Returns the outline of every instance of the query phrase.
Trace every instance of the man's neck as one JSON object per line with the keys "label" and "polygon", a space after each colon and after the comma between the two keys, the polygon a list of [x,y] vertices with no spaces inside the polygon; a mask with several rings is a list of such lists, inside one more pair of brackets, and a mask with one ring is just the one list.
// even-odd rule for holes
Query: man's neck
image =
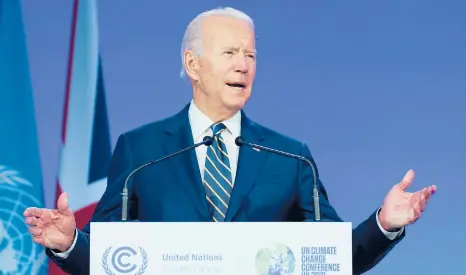
{"label": "man's neck", "polygon": [[224,110],[223,111],[215,110],[217,108],[213,108],[207,105],[205,101],[203,102],[199,100],[193,99],[193,102],[198,109],[204,114],[211,119],[214,123],[224,121],[229,119],[235,115],[238,111],[234,111]]}

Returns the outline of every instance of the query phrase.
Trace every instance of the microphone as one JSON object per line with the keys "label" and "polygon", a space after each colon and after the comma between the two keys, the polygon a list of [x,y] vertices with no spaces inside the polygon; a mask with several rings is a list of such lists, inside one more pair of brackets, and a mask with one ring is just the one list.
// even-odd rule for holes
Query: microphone
{"label": "microphone", "polygon": [[213,142],[213,138],[210,136],[205,136],[203,140],[203,141],[176,152],[161,158],[152,161],[142,165],[135,169],[127,176],[125,181],[123,190],[121,194],[122,196],[122,221],[126,221],[128,216],[128,198],[129,194],[128,187],[128,182],[129,180],[135,173],[144,168],[175,156],[200,146],[203,145],[210,146]]}
{"label": "microphone", "polygon": [[296,159],[306,162],[313,170],[313,196],[315,220],[320,222],[321,218],[320,211],[319,194],[317,185],[317,181],[316,168],[313,163],[310,159],[302,156],[293,154],[278,150],[259,145],[250,143],[245,141],[239,136],[235,140],[236,145],[239,146],[245,145],[254,148],[266,151],[277,154]]}

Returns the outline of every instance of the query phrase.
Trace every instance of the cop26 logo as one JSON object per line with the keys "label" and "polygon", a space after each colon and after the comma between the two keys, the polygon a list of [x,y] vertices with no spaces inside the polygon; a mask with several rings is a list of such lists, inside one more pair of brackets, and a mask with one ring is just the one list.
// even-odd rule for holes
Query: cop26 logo
{"label": "cop26 logo", "polygon": [[146,251],[141,247],[139,245],[137,250],[129,246],[122,246],[113,250],[113,246],[106,249],[102,257],[102,265],[104,270],[107,275],[127,274],[136,275],[141,275],[146,272],[148,264],[148,257]]}

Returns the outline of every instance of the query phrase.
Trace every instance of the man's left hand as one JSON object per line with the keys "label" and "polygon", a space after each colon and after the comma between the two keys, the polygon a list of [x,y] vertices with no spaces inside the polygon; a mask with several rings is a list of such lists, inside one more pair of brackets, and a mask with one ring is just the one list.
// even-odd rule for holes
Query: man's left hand
{"label": "man's left hand", "polygon": [[387,231],[393,231],[414,223],[421,217],[421,213],[425,210],[426,205],[431,197],[435,193],[437,189],[435,185],[430,186],[414,193],[410,193],[405,191],[412,183],[415,174],[413,170],[409,170],[400,183],[396,184],[389,192],[385,198],[379,215],[379,221],[382,227]]}

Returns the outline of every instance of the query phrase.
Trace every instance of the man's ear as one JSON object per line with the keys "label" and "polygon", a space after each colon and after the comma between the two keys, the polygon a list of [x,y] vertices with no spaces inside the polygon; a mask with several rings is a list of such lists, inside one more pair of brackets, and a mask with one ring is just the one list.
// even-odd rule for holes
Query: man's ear
{"label": "man's ear", "polygon": [[186,70],[186,72],[192,80],[198,81],[199,79],[198,69],[199,69],[199,63],[198,55],[194,54],[192,50],[189,50],[184,52],[184,66]]}

